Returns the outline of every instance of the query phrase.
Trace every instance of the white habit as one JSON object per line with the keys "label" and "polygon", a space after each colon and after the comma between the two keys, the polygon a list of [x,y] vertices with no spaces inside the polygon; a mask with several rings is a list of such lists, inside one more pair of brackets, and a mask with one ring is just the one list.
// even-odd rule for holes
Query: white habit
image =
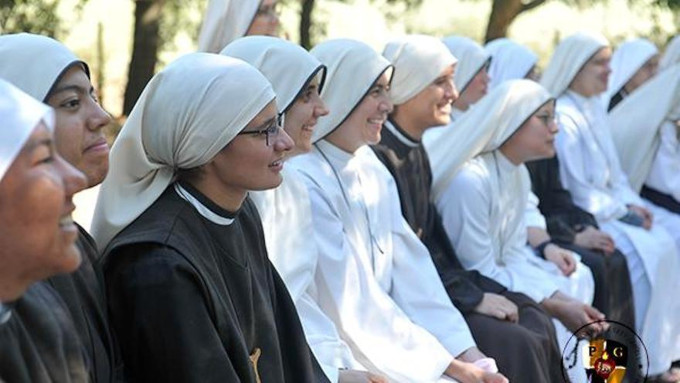
{"label": "white habit", "polygon": [[342,337],[350,346],[356,359],[370,370],[374,369],[399,382],[429,382],[438,380],[453,358],[475,344],[462,316],[453,306],[446,293],[426,248],[415,235],[402,217],[397,190],[391,175],[366,147],[367,153],[354,155],[343,151],[323,140],[316,144],[312,153],[293,158],[291,162],[305,175],[311,200],[315,237],[319,250],[317,281],[320,306],[335,322]]}
{"label": "white habit", "polygon": [[298,312],[305,335],[312,351],[331,382],[338,382],[339,368],[357,369],[365,369],[355,361],[347,344],[342,341],[332,320],[322,311],[317,302],[319,298],[315,278],[319,254],[314,237],[314,230],[312,226],[311,208],[306,186],[299,173],[286,164],[282,172],[283,182],[279,187],[270,190],[249,193],[261,216],[268,256],[284,281]]}
{"label": "white habit", "polygon": [[627,212],[626,203],[650,207],[631,188],[620,166],[611,137],[607,128],[604,109],[597,95],[587,99],[571,91],[567,91],[558,99],[556,108],[560,130],[557,137],[556,146],[559,158],[562,184],[572,193],[575,203],[595,216],[601,228],[612,236],[618,249],[627,257],[635,299],[637,331],[642,338],[650,354],[650,374],[662,373],[670,366],[672,350],[678,335],[680,314],[673,299],[668,295],[668,291],[676,291],[680,286],[680,280],[676,277],[680,271],[680,265],[673,239],[660,224],[657,209],[652,209],[656,219],[652,228],[648,231],[619,221]]}

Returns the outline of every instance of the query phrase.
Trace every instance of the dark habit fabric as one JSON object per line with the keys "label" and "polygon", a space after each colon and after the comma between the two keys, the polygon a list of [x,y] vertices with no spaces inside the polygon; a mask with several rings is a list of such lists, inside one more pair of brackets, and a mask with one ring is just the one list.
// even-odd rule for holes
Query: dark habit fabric
{"label": "dark habit fabric", "polygon": [[[112,323],[118,335],[128,380],[132,382],[282,382],[327,382],[326,378],[308,346],[295,308],[281,279],[268,259],[260,220],[252,202],[247,198],[241,209],[233,216],[234,222],[228,226],[218,225],[204,218],[170,186],[152,206],[114,238],[105,251],[103,261]],[[225,217],[230,215],[188,185],[183,185],[194,196],[215,213]]]}
{"label": "dark habit fabric", "polygon": [[539,209],[546,219],[549,234],[554,242],[558,245],[576,252],[581,255],[583,263],[591,269],[595,283],[595,295],[593,305],[605,314],[609,319],[621,322],[634,328],[634,306],[632,288],[627,262],[624,255],[617,250],[612,255],[605,255],[600,251],[592,249],[586,249],[573,243],[577,232],[589,226],[598,227],[595,219],[592,215],[575,205],[569,191],[562,186],[559,171],[559,161],[556,156],[552,158],[528,162],[526,165],[529,171],[532,183],[532,190],[539,200]]}
{"label": "dark habit fabric", "polygon": [[662,193],[655,189],[649,187],[643,184],[640,194],[641,196],[654,204],[675,213],[680,214],[680,202],[674,199],[673,196],[663,193]]}
{"label": "dark habit fabric", "polygon": [[624,99],[626,95],[624,90],[622,89],[616,93],[610,98],[610,102],[609,102],[607,111],[609,112],[613,109]]}
{"label": "dark habit fabric", "polygon": [[0,325],[0,381],[10,383],[84,383],[90,381],[86,357],[67,308],[54,289],[44,282],[38,282],[33,284],[19,300],[12,304],[11,318],[5,323]]}
{"label": "dark habit fabric", "polygon": [[78,226],[79,234],[76,244],[81,252],[82,263],[77,270],[70,274],[61,274],[46,280],[59,294],[66,304],[71,314],[76,329],[91,365],[90,378],[93,383],[111,383],[124,381],[123,374],[122,360],[115,344],[109,327],[105,296],[103,288],[103,276],[100,270],[94,267],[98,255],[97,248],[92,238],[82,227]]}
{"label": "dark habit fabric", "polygon": [[519,325],[477,313],[467,314],[466,319],[472,333],[479,348],[484,354],[495,358],[499,370],[512,382],[531,382],[564,383],[560,367],[562,362],[560,350],[556,338],[555,329],[547,313],[535,302],[530,298],[523,294],[506,291],[502,294],[518,306],[519,316]]}
{"label": "dark habit fabric", "polygon": [[[372,147],[375,153],[395,178],[402,205],[402,214],[427,247],[452,302],[463,314],[479,349],[496,360],[501,372],[512,381],[519,382],[540,381],[557,382],[560,360],[559,349],[551,319],[540,306],[524,295],[507,291],[503,286],[478,272],[465,270],[460,263],[447,235],[435,206],[430,200],[432,175],[428,157],[422,144],[413,140],[411,147],[403,142],[384,126],[380,143]],[[500,320],[472,311],[481,302],[484,293],[493,293],[502,295],[518,306],[520,320],[518,324]],[[402,133],[407,138],[407,133]]]}

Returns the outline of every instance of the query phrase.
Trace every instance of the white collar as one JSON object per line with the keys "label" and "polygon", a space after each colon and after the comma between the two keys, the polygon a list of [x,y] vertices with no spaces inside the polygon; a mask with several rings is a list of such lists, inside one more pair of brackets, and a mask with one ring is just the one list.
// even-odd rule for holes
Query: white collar
{"label": "white collar", "polygon": [[323,153],[324,156],[330,159],[333,163],[337,163],[343,167],[351,160],[355,157],[353,153],[349,153],[343,150],[324,139],[322,139],[315,144],[318,150]]}
{"label": "white collar", "polygon": [[413,148],[418,147],[421,143],[413,140],[402,133],[391,121],[387,120],[385,123],[385,127],[391,132],[392,132],[399,141],[408,146]]}
{"label": "white collar", "polygon": [[2,325],[8,322],[11,317],[12,312],[10,308],[0,303],[0,325]]}
{"label": "white collar", "polygon": [[225,226],[232,224],[234,221],[234,219],[221,216],[215,213],[203,204],[197,199],[188,191],[184,188],[178,183],[174,183],[174,189],[179,196],[190,204],[196,209],[198,213],[206,219],[218,225]]}

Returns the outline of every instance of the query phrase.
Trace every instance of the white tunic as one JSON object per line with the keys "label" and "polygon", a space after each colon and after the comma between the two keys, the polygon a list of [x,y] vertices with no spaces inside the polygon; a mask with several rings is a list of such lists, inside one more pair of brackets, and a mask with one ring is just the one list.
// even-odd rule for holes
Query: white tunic
{"label": "white tunic", "polygon": [[[591,304],[594,292],[594,281],[590,270],[579,262],[575,272],[568,278],[563,276],[555,264],[539,258],[527,244],[527,217],[531,218],[531,223],[540,225],[542,216],[529,208],[530,181],[525,165],[515,166],[499,150],[484,153],[468,161],[455,176],[437,203],[446,231],[464,267],[474,269],[506,286],[510,290],[523,293],[539,303],[559,291],[584,303]],[[571,333],[563,324],[554,318],[557,338],[561,349],[567,346]],[[581,369],[572,369],[577,382],[585,380]]]}
{"label": "white tunic", "polygon": [[680,202],[680,143],[678,136],[680,133],[680,129],[673,121],[665,121],[660,129],[660,145],[652,163],[651,169],[645,182],[646,185],[662,193],[672,196],[675,200]]}
{"label": "white tunic", "polygon": [[478,270],[482,274],[499,282],[510,290],[526,294],[534,300],[540,302],[554,294],[558,290],[558,286],[553,277],[547,273],[535,261],[539,259],[526,247],[527,239],[527,231],[524,216],[530,184],[525,166],[515,166],[497,150],[474,158],[463,165],[436,203],[449,238],[465,268]]}
{"label": "white tunic", "polygon": [[[581,262],[581,256],[573,251],[569,251],[577,262],[575,270],[566,278],[557,265],[553,262],[542,259],[533,260],[554,277],[558,283],[558,288],[564,293],[586,304],[591,304],[594,297],[594,279],[592,273],[588,267]],[[547,231],[547,225],[546,220],[538,208],[539,200],[537,196],[531,191],[529,191],[524,215],[525,223],[527,228],[538,228]],[[533,251],[529,244],[526,244],[527,250],[532,253]]]}
{"label": "white tunic", "polygon": [[320,305],[335,323],[342,337],[350,346],[356,359],[369,369],[381,372],[398,382],[429,382],[438,380],[455,356],[474,346],[474,342],[461,314],[454,308],[447,295],[425,246],[420,242],[402,217],[396,186],[390,174],[366,146],[364,154],[349,154],[322,140],[316,144],[313,152],[290,160],[304,176],[309,189],[316,240],[319,250],[317,281]]}
{"label": "white tunic", "polygon": [[587,99],[568,90],[557,101],[557,111],[560,128],[556,142],[563,185],[570,190],[576,204],[594,215],[603,230],[611,235],[628,260],[635,297],[637,328],[650,354],[650,373],[660,373],[669,367],[677,337],[680,317],[675,300],[668,297],[667,292],[677,290],[680,286],[677,276],[680,268],[673,240],[660,225],[654,225],[650,231],[617,221],[626,214],[628,203],[646,205],[638,195],[631,189],[621,168],[604,117],[604,109],[597,96]]}
{"label": "white tunic", "polygon": [[313,240],[314,232],[311,219],[311,207],[306,187],[298,172],[286,165],[282,171],[283,183],[277,188],[259,192],[251,192],[250,196],[260,213],[269,257],[285,283],[298,312],[309,345],[325,373],[331,382],[337,382],[340,368],[363,369],[361,365],[355,361],[347,344],[341,340],[334,324],[323,312],[317,302],[318,296],[314,277],[317,270],[318,250]]}

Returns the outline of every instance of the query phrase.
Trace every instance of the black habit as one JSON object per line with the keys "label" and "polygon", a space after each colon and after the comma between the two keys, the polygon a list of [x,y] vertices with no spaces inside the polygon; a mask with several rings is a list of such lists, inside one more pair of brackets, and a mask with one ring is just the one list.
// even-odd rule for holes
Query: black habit
{"label": "black habit", "polygon": [[87,360],[67,307],[52,287],[42,281],[32,285],[19,300],[10,304],[10,318],[5,322],[0,324],[0,381],[10,383],[85,383],[90,381]]}
{"label": "black habit", "polygon": [[57,275],[46,281],[57,291],[68,307],[76,329],[91,365],[90,378],[93,383],[105,383],[124,382],[123,375],[122,361],[116,347],[109,327],[105,296],[103,289],[103,276],[100,270],[94,266],[98,255],[97,248],[93,239],[82,227],[78,226],[79,234],[76,244],[80,251],[82,260],[79,268],[74,273]]}
{"label": "black habit", "polygon": [[[475,271],[465,270],[460,263],[446,233],[436,208],[430,199],[432,176],[429,160],[422,142],[414,140],[390,121],[394,128],[383,126],[381,142],[372,147],[379,159],[384,163],[395,179],[400,196],[403,216],[427,247],[449,296],[454,304],[464,315],[479,349],[496,360],[499,370],[512,382],[560,382],[562,378],[560,371],[561,359],[554,328],[550,318],[540,306],[525,295],[508,291],[501,285]],[[493,293],[503,295],[518,306],[520,320],[518,325],[472,311],[481,301],[484,293]]]}
{"label": "black habit", "polygon": [[218,224],[202,216],[194,207],[179,196],[172,185],[138,218],[113,239],[104,253],[104,268],[112,322],[118,335],[128,379],[134,382],[272,382],[323,382],[327,381],[308,346],[295,308],[281,279],[268,259],[260,219],[252,202],[247,198],[240,210],[234,214],[222,209],[190,186],[183,184],[183,188],[218,217],[234,219],[229,225]]}
{"label": "black habit", "polygon": [[640,194],[643,198],[651,202],[656,205],[664,208],[676,214],[680,214],[680,201],[675,200],[675,198],[671,195],[663,193],[655,189],[651,188],[646,185],[643,185]]}
{"label": "black habit", "polygon": [[583,263],[587,265],[592,271],[595,283],[595,296],[593,305],[605,314],[609,319],[621,322],[635,329],[633,293],[627,263],[624,255],[617,250],[613,254],[606,256],[600,251],[593,249],[586,249],[574,244],[575,235],[581,230],[589,226],[598,227],[595,218],[589,213],[574,204],[570,192],[563,188],[560,178],[558,157],[534,161],[526,164],[530,174],[532,183],[532,190],[539,200],[539,209],[546,219],[547,227],[553,242],[560,246],[571,250],[581,255]]}

